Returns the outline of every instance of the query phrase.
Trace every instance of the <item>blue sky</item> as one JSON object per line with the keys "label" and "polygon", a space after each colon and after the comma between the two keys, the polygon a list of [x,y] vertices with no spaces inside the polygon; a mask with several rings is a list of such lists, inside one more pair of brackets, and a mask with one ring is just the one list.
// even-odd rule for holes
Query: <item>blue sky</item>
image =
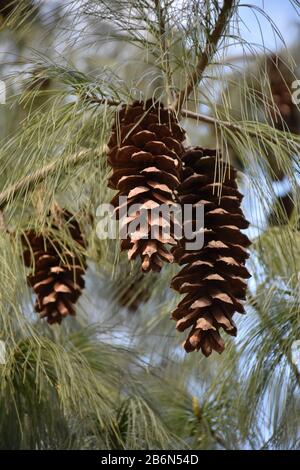
{"label": "blue sky", "polygon": [[[292,45],[299,33],[300,19],[300,9],[292,5],[291,0],[249,0],[249,5],[250,3],[264,10],[265,13],[271,17],[283,36],[288,46]],[[262,32],[264,36],[265,46],[275,51],[277,46],[280,50],[281,48],[280,40],[276,38],[268,21],[258,12],[251,11],[247,6],[240,8],[241,17],[245,24],[242,28],[244,38],[252,42],[262,43]],[[242,0],[240,3],[246,5],[248,2]],[[260,21],[260,27],[258,24],[258,17]]]}

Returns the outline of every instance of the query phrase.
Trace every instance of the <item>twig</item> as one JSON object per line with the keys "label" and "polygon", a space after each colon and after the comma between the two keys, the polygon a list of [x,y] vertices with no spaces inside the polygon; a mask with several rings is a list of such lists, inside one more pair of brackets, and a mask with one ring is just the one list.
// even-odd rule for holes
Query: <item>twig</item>
{"label": "twig", "polygon": [[[199,121],[204,122],[208,124],[220,127],[225,127],[228,129],[240,132],[242,133],[245,132],[244,128],[240,125],[229,121],[225,121],[209,116],[184,109],[181,110],[181,116],[189,118]],[[253,130],[247,130],[247,134],[256,138],[259,139],[257,131]],[[269,142],[271,142],[277,145],[279,140],[270,135],[268,138]],[[249,121],[250,124],[255,121]]]}
{"label": "twig", "polygon": [[[186,109],[181,109],[181,116],[212,125],[220,127],[225,127],[228,129],[240,132],[243,132],[243,128],[238,124],[229,121],[225,121],[203,114],[194,112]],[[85,98],[92,103],[101,105],[106,103],[110,106],[118,106],[122,103],[114,101],[110,103],[109,101],[95,97],[86,96]],[[257,132],[249,130],[248,134],[257,138]],[[269,137],[269,140],[276,144],[277,144],[276,138]]]}
{"label": "twig", "polygon": [[[10,198],[12,198],[17,194],[23,194],[27,191],[32,187],[44,180],[49,174],[55,173],[58,165],[62,165],[61,158],[53,162],[52,162],[40,169],[31,174],[27,175],[22,178],[16,183],[12,185],[5,190],[0,193],[0,210],[9,202]],[[95,156],[99,156],[99,153],[88,149],[83,150],[64,159],[63,163],[63,167],[67,168],[71,164],[75,165],[83,162],[89,157],[92,152]]]}
{"label": "twig", "polygon": [[166,91],[168,99],[168,105],[170,105],[174,96],[172,90],[172,75],[170,65],[170,55],[166,37],[166,24],[165,9],[161,5],[161,0],[155,0],[155,6],[157,14],[158,21],[159,27],[159,35],[160,45],[163,56],[163,69],[165,76]]}
{"label": "twig", "polygon": [[[232,130],[236,130],[242,132],[243,128],[238,124],[233,123],[229,121],[225,121],[209,116],[184,109],[181,110],[181,115],[184,117],[190,118],[199,121],[204,122],[211,125],[222,127],[222,126]],[[249,134],[257,136],[257,132],[253,131],[253,132],[249,131]]]}
{"label": "twig", "polygon": [[112,100],[110,99],[102,98],[98,98],[95,96],[86,94],[83,98],[93,104],[104,105],[115,107],[119,106],[121,103],[122,102]]}
{"label": "twig", "polygon": [[[225,121],[209,116],[184,109],[182,109],[181,112],[182,117],[186,117],[212,125],[221,127],[225,127],[231,130],[235,130],[241,132],[243,131],[243,128],[238,124],[233,123],[229,121]],[[248,134],[257,137],[257,132],[253,131],[248,131]]]}
{"label": "twig", "polygon": [[216,22],[215,27],[211,34],[209,34],[204,50],[199,59],[198,63],[187,84],[186,87],[179,92],[174,103],[172,107],[178,112],[180,112],[183,104],[190,94],[194,88],[195,84],[200,82],[202,78],[204,71],[211,60],[216,51],[218,44],[225,29],[228,21],[232,13],[235,0],[224,0],[223,6]]}
{"label": "twig", "polygon": [[[222,126],[236,130],[241,130],[241,127],[239,125],[232,123],[228,121],[221,121],[213,117],[191,111],[186,109],[182,109],[181,112],[182,117],[186,117],[213,125],[217,125]],[[85,100],[91,102],[89,103],[101,105],[106,104],[109,106],[119,106],[122,102],[113,101],[109,101],[101,98],[97,98],[96,96],[85,95],[84,98]]]}
{"label": "twig", "polygon": [[[208,424],[209,430],[210,433],[213,439],[222,447],[226,450],[228,449],[228,445],[226,441],[214,430],[212,425],[208,419],[206,419],[206,423]],[[201,424],[203,419],[202,413],[199,402],[196,397],[192,398],[193,407],[193,411],[196,418],[199,423]]]}
{"label": "twig", "polygon": [[186,109],[182,109],[181,112],[182,117],[185,117],[193,119],[199,121],[207,123],[213,125],[220,125],[222,124],[227,126],[227,127],[231,126],[230,127],[234,126],[234,124],[225,121],[221,121],[213,117],[191,111]]}
{"label": "twig", "polygon": [[[0,210],[8,203],[10,198],[12,198],[19,193],[23,194],[36,184],[44,180],[48,175],[53,173],[56,171],[57,165],[61,165],[61,159],[50,163],[49,164],[33,173],[23,177],[16,183],[0,193]],[[244,131],[240,125],[227,121],[222,121],[213,117],[191,111],[182,108],[181,113],[182,116],[216,126],[223,127],[241,132]],[[91,150],[83,150],[66,158],[63,163],[63,166],[66,167],[70,164],[77,164],[86,160],[93,151]],[[92,103],[100,105],[106,104],[109,106],[119,106],[122,102],[113,101],[89,96],[84,98],[86,98]],[[257,132],[249,130],[248,134],[257,137]],[[276,139],[269,138],[276,143]],[[101,151],[105,153],[105,148]],[[94,152],[96,156],[99,153]]]}
{"label": "twig", "polygon": [[[243,128],[238,124],[233,123],[229,121],[225,121],[203,114],[194,112],[186,109],[181,109],[181,116],[206,123],[212,125],[221,127],[225,127],[229,129],[238,131],[242,132]],[[106,103],[109,106],[119,106],[122,102],[113,101],[111,102],[104,99],[93,96],[86,95],[84,98],[91,103],[94,104],[102,105]],[[249,135],[252,135],[257,137],[257,133],[254,131],[249,131]],[[275,139],[274,140],[276,143]]]}

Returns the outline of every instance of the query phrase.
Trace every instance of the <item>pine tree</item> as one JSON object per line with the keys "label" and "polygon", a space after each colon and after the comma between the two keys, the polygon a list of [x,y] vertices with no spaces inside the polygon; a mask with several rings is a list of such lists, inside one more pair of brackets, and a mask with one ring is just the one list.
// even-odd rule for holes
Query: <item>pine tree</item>
{"label": "pine tree", "polygon": [[[278,117],[278,109],[271,103],[267,64],[270,52],[260,43],[261,69],[247,66],[257,62],[257,39],[253,30],[254,44],[248,44],[237,24],[243,11],[236,0],[183,2],[158,0],[58,2],[55,9],[49,2],[32,1],[37,8],[23,18],[21,5],[1,22],[0,41],[17,54],[18,62],[12,65],[11,53],[0,63],[1,75],[7,86],[7,106],[1,106],[0,187],[0,337],[6,348],[5,364],[0,365],[0,447],[12,449],[246,449],[294,449],[299,447],[299,371],[296,350],[299,336],[299,234],[291,218],[284,226],[268,227],[266,215],[278,189],[274,183],[277,170],[289,179],[295,217],[300,208],[296,190],[300,141]],[[126,254],[120,252],[119,240],[100,238],[105,219],[102,209],[120,191],[126,194],[140,186],[128,184],[130,175],[148,190],[133,197],[138,201],[173,200],[187,196],[196,202],[205,198],[205,226],[204,249],[186,255],[180,243],[172,248],[156,239],[152,257],[144,253],[140,242],[125,241],[126,252],[136,248],[136,261],[128,262]],[[224,349],[218,333],[235,333],[234,319],[239,331],[237,338],[226,340],[226,348],[221,356],[184,355],[179,348],[181,334],[177,334],[169,315],[183,298],[168,287],[173,276],[173,287],[187,299],[193,289],[197,298],[213,283],[213,312],[206,310],[206,319],[216,330],[194,331],[186,343],[187,349]],[[140,167],[119,136],[138,114],[144,124],[148,114],[154,114],[155,120],[137,132],[133,125],[128,141],[140,133],[158,139]],[[37,296],[41,302],[53,294],[52,308],[46,307],[46,319],[59,320],[65,312],[70,318],[52,326],[35,314],[34,302]],[[208,263],[208,276],[186,279],[185,274],[194,262]],[[51,210],[54,201],[75,217],[58,225]],[[42,256],[47,261],[40,271],[48,291],[41,293],[34,276],[30,287],[26,277],[36,275]],[[246,234],[251,240],[249,266],[252,277],[245,302],[246,268]],[[193,157],[182,157],[182,146],[205,149],[191,168]],[[115,157],[120,150],[133,173],[120,174]],[[237,60],[231,56],[232,44],[242,43],[250,53]],[[51,88],[32,87],[33,71],[39,71]],[[158,269],[163,261],[157,250],[176,262],[164,264],[160,272],[140,273],[140,267]],[[230,147],[242,162],[238,174],[230,166]],[[140,303],[136,316],[127,312],[135,292]],[[59,284],[72,292],[57,292],[52,270],[63,278]],[[229,297],[237,311],[245,307],[246,315],[233,317],[233,307],[224,306]],[[58,298],[66,300],[67,307],[54,317]],[[23,255],[26,236],[31,265],[26,268]],[[78,232],[72,234],[72,222],[80,222],[84,247]],[[219,226],[230,219],[231,230],[219,231]],[[250,230],[241,235],[247,224],[243,215],[250,221]],[[176,170],[170,172],[172,161],[179,161]],[[212,186],[203,190],[204,176]],[[216,240],[208,239],[214,230],[219,234]],[[84,269],[84,294],[76,301],[82,287]],[[167,154],[154,154],[157,148],[167,150]],[[151,162],[149,176],[141,175]],[[144,152],[140,141],[131,144]],[[184,318],[179,330],[192,319]],[[210,189],[219,188],[219,199]],[[160,116],[168,116],[168,122],[161,122]],[[224,317],[215,308],[218,301]],[[70,269],[74,261],[79,270]],[[228,266],[223,257],[231,259]]]}

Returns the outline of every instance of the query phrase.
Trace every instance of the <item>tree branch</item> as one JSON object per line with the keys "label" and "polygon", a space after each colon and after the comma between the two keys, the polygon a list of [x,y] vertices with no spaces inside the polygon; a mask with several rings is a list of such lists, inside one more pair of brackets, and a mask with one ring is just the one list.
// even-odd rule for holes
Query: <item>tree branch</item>
{"label": "tree branch", "polygon": [[[221,127],[225,127],[231,130],[240,131],[238,132],[243,132],[243,128],[238,124],[233,123],[229,121],[223,121],[216,118],[199,113],[195,113],[195,112],[184,109],[182,109],[181,112],[182,117],[190,118],[199,121],[212,125]],[[253,136],[257,137],[257,131],[248,131],[249,135],[253,135]]]}
{"label": "tree branch", "polygon": [[[49,164],[33,173],[23,177],[16,183],[12,185],[0,193],[0,210],[8,203],[11,198],[18,194],[22,194],[31,189],[31,187],[41,182],[50,174],[55,173],[57,166],[62,164],[60,157],[59,160],[49,163]],[[190,118],[199,121],[212,125],[222,127],[226,127],[229,129],[241,132],[243,131],[240,125],[227,121],[221,121],[213,117],[191,111],[182,108],[181,113],[182,117]],[[87,149],[81,151],[66,158],[63,163],[63,167],[67,168],[69,164],[75,165],[83,162],[89,158],[91,153],[95,153],[95,156],[99,156],[98,152]],[[101,105],[107,104],[109,106],[118,106],[122,103],[116,101],[112,101],[92,96],[86,96],[85,98],[91,103]],[[257,132],[248,131],[249,135],[257,136]],[[105,153],[105,147],[99,153]]]}
{"label": "tree branch", "polygon": [[[190,118],[199,121],[207,123],[207,124],[223,126],[233,129],[238,130],[242,130],[239,125],[232,123],[228,121],[221,121],[213,117],[191,111],[186,109],[182,109],[181,112],[182,117]],[[102,105],[106,104],[109,106],[116,107],[122,104],[121,102],[107,100],[102,98],[98,98],[95,96],[89,95],[85,95],[83,99],[89,102],[89,103],[94,104]]]}
{"label": "tree branch", "polygon": [[[208,116],[200,113],[196,113],[192,111],[186,110],[188,109],[182,109],[181,112],[182,117],[190,118],[199,121],[212,125],[222,127],[222,126],[232,130],[243,132],[243,128],[238,124],[232,123],[234,122],[220,120],[211,116]],[[254,132],[248,131],[249,135],[252,135],[257,137],[257,131],[252,131]]]}
{"label": "tree branch", "polygon": [[180,112],[184,102],[188,97],[194,88],[195,84],[199,83],[202,79],[203,73],[216,51],[218,44],[225,29],[229,19],[233,11],[233,7],[235,3],[235,0],[224,0],[223,6],[218,17],[215,27],[211,34],[209,34],[204,50],[199,59],[198,63],[187,84],[186,87],[179,92],[174,103],[172,107],[178,112]]}
{"label": "tree branch", "polygon": [[[33,173],[25,176],[16,183],[12,185],[0,193],[0,211],[9,201],[9,200],[19,193],[24,194],[34,186],[42,181],[50,174],[55,173],[57,166],[62,164],[60,157],[59,160],[52,162]],[[225,121],[221,121],[215,118],[183,109],[181,113],[183,117],[185,117],[217,126],[224,126],[230,129],[242,131],[239,125]],[[93,151],[88,149],[81,151],[66,158],[63,163],[63,167],[67,168],[69,164],[73,165],[81,163],[88,159]],[[102,105],[106,103],[110,106],[117,106],[121,104],[118,102],[113,102],[113,104],[104,99],[89,96],[84,98],[94,104]],[[105,152],[105,148],[104,147],[100,153]],[[99,153],[94,152],[96,156]]]}
{"label": "tree branch", "polygon": [[168,107],[171,103],[173,98],[174,98],[172,86],[172,74],[170,64],[170,58],[169,47],[167,42],[166,33],[166,19],[165,10],[161,4],[161,0],[155,0],[155,8],[157,13],[157,17],[159,26],[159,33],[160,47],[163,55],[162,64],[163,71],[165,76],[165,80],[166,92],[168,100]]}
{"label": "tree branch", "polygon": [[[240,132],[243,132],[244,129],[238,124],[229,121],[225,121],[203,114],[194,112],[186,109],[181,109],[181,116],[215,126],[221,127],[225,127],[228,129]],[[94,96],[85,96],[85,99],[91,103],[94,104],[102,105],[106,103],[109,106],[119,106],[122,102],[111,101],[111,102],[104,99],[98,98]],[[248,134],[257,138],[257,131],[253,130],[253,131],[249,130]],[[276,138],[269,137],[269,140],[277,144]]]}
{"label": "tree branch", "polygon": [[[212,125],[220,127],[225,127],[228,129],[242,133],[246,131],[241,125],[228,121],[219,120],[219,119],[199,113],[195,113],[195,112],[184,109],[182,109],[181,112],[182,117],[190,118],[199,121]],[[259,138],[257,130],[247,130],[247,134],[256,138],[257,139]],[[271,143],[278,144],[278,140],[270,135],[268,139]],[[254,122],[253,120],[248,122]]]}
{"label": "tree branch", "polygon": [[[16,183],[0,193],[0,211],[9,201],[9,200],[18,194],[24,194],[34,186],[42,181],[50,174],[54,174],[58,166],[62,165],[61,157],[55,161],[50,163],[42,168],[38,170],[33,173],[23,177]],[[92,152],[93,154],[98,157],[99,153],[88,149],[85,149],[64,159],[63,163],[63,167],[67,169],[68,165],[76,165],[83,162],[89,158]],[[106,150],[104,149],[100,153]]]}

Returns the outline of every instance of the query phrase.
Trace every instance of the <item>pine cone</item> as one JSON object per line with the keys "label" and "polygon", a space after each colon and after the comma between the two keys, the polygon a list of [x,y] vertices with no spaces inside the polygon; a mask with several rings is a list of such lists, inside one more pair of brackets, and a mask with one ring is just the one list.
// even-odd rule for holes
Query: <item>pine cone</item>
{"label": "pine cone", "polygon": [[[137,230],[131,233],[128,224],[140,217],[140,210],[148,210],[154,208],[158,208],[161,204],[172,205],[176,199],[174,193],[180,181],[181,162],[180,158],[183,152],[183,147],[181,143],[184,139],[185,134],[178,124],[174,113],[166,109],[159,103],[153,104],[152,99],[144,103],[136,102],[131,105],[122,107],[116,119],[108,145],[108,161],[113,171],[108,183],[110,188],[119,190],[111,202],[115,206],[116,216],[120,216],[119,196],[127,196],[128,210],[134,204],[138,204],[139,209],[124,220],[124,226],[127,230],[128,238],[121,241],[121,250],[128,250],[128,260],[134,259],[140,255],[143,271],[160,271],[164,261],[173,262],[173,257],[167,248],[167,244],[175,244],[173,233],[173,226],[171,221],[170,236],[164,236],[163,227],[166,222],[162,217],[152,219],[148,216],[147,230]],[[159,229],[159,233],[154,238],[150,238],[150,229],[156,225]]]}
{"label": "pine cone", "polygon": [[270,85],[272,95],[276,109],[271,111],[271,115],[272,121],[276,129],[283,131],[288,129],[290,132],[299,134],[300,130],[300,125],[299,112],[297,106],[293,103],[292,96],[292,84],[295,80],[295,76],[289,68],[280,57],[273,55],[267,59],[267,69]]}
{"label": "pine cone", "polygon": [[181,270],[172,280],[171,286],[177,291],[186,295],[172,314],[173,319],[177,321],[177,330],[183,331],[187,328],[192,327],[184,346],[187,352],[201,349],[205,356],[209,356],[213,349],[220,353],[224,350],[224,344],[218,329],[223,328],[228,334],[236,336],[237,329],[232,319],[234,312],[244,313],[242,302],[245,298],[247,284],[244,279],[251,277],[244,264],[248,256],[246,249],[250,244],[250,240],[239,230],[247,228],[249,224],[245,219],[240,206],[242,196],[238,191],[235,179],[236,171],[231,167],[220,160],[216,151],[198,148],[188,149],[183,158],[184,166],[182,182],[178,190],[181,204],[193,204],[193,220],[195,216],[195,206],[203,203],[204,209],[204,244],[201,250],[187,251],[185,246],[186,238],[182,238],[173,252],[176,261],[181,265],[185,265]]}
{"label": "pine cone", "polygon": [[[48,324],[61,323],[62,319],[68,315],[75,315],[74,305],[79,297],[85,284],[83,277],[86,267],[72,251],[72,249],[62,252],[62,246],[57,241],[52,240],[50,236],[46,237],[29,230],[25,235],[22,240],[25,247],[24,254],[24,262],[26,267],[31,267],[33,264],[33,273],[27,275],[27,279],[28,283],[33,289],[37,296],[35,307],[41,318],[47,318]],[[60,215],[61,221],[68,229],[73,240],[82,246],[85,246],[78,223],[68,211],[63,211]],[[56,230],[59,228],[54,222],[52,229]]]}

